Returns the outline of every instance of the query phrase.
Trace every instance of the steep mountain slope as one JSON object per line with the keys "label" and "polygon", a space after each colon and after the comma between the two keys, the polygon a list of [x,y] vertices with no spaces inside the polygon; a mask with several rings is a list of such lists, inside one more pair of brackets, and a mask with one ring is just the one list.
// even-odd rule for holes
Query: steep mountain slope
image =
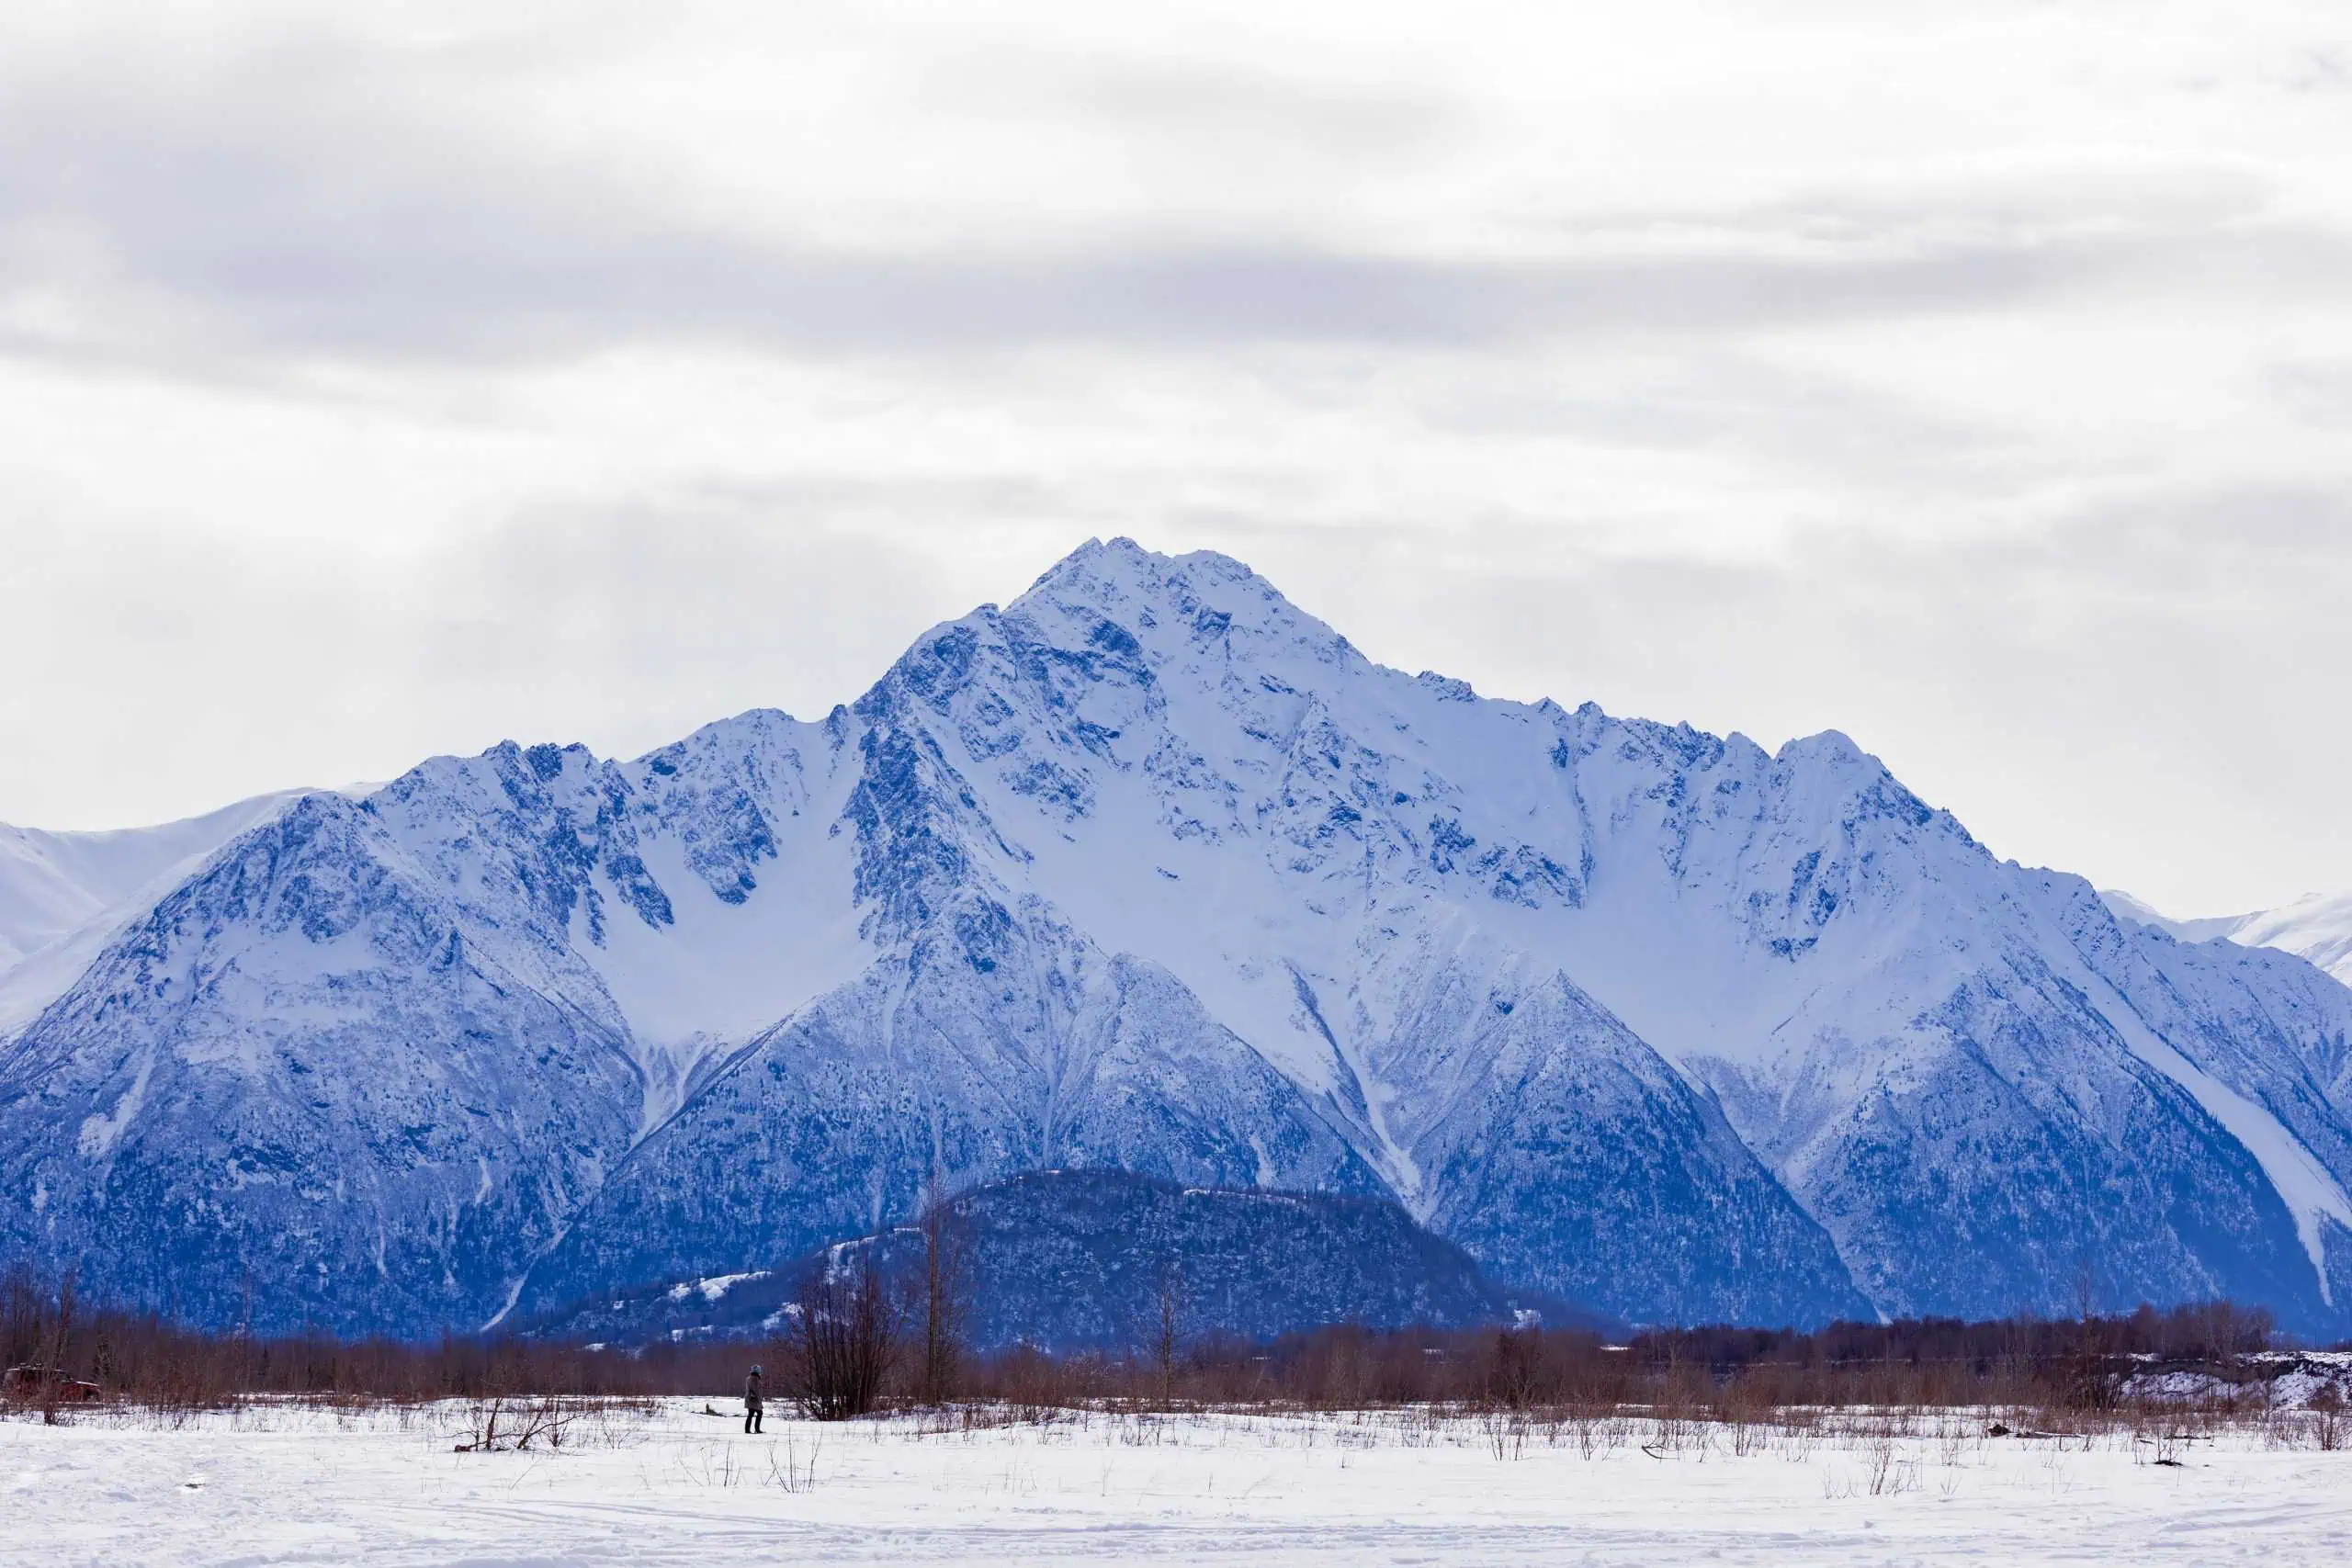
{"label": "steep mountain slope", "polygon": [[[508,1300],[529,1257],[548,1245],[651,1117],[676,1104],[708,1040],[700,1024],[748,1028],[808,995],[836,976],[803,975],[831,956],[820,929],[756,932],[721,927],[721,941],[695,943],[697,917],[743,897],[746,857],[769,852],[741,827],[744,781],[759,782],[781,815],[798,798],[788,722],[753,715],[735,727],[718,766],[704,737],[647,760],[632,778],[575,749],[502,747],[476,760],[433,761],[360,803],[313,795],[231,845],[119,939],[0,1055],[0,1158],[29,1206],[0,1213],[15,1251],[82,1263],[85,1284],[223,1321],[243,1312],[248,1277],[270,1322],[412,1328],[479,1325]],[[668,870],[684,917],[650,881],[640,850]],[[750,938],[762,962],[732,964],[724,938]],[[731,983],[697,985],[712,966]]]}
{"label": "steep mountain slope", "polygon": [[252,1317],[266,1327],[472,1325],[511,1283],[515,1250],[544,1245],[628,1145],[634,1083],[624,1040],[606,1023],[542,991],[466,935],[452,901],[409,861],[373,813],[333,795],[311,795],[232,845],[160,904],[0,1057],[0,1165],[25,1202],[0,1213],[15,1252],[78,1265],[85,1291],[171,1307],[216,1325]]}
{"label": "steep mountain slope", "polygon": [[1572,1299],[1648,1309],[1672,1302],[1674,1316],[1708,1321],[1786,1322],[1868,1314],[1868,1303],[1849,1287],[1828,1237],[1797,1209],[1726,1123],[1719,1109],[1577,987],[1557,975],[1511,1001],[1505,1021],[1479,1033],[1459,1061],[1431,1066],[1462,1084],[1442,1114],[1419,1134],[1412,1153],[1433,1197],[1429,1219],[1505,1279],[1536,1280]]}
{"label": "steep mountain slope", "polygon": [[1212,1019],[1165,972],[1130,957],[1111,958],[1069,932],[1033,902],[1014,913],[981,896],[966,896],[899,953],[759,1040],[631,1156],[533,1277],[520,1304],[526,1311],[554,1306],[612,1282],[743,1271],[876,1227],[913,1211],[933,1171],[959,1185],[1052,1166],[1101,1166],[1209,1186],[1263,1185],[1365,1193],[1380,1190],[1376,1177],[1284,1079]]}
{"label": "steep mountain slope", "polygon": [[[113,948],[0,1055],[0,1171],[41,1197],[7,1245],[100,1258],[99,1274],[157,1295],[164,1276],[104,1257],[101,1206],[157,1190],[209,1206],[157,1210],[156,1257],[203,1246],[260,1276],[308,1270],[285,1299],[330,1320],[421,1326],[549,1306],[626,1281],[736,1273],[902,1216],[928,1179],[985,1183],[1035,1166],[1115,1167],[1192,1183],[1388,1193],[1500,1276],[1634,1320],[2069,1307],[2085,1283],[2106,1303],[2234,1294],[2312,1333],[2352,1328],[2352,992],[2287,956],[2195,946],[2115,919],[2085,883],[1999,862],[1838,734],[1765,751],[1742,738],[1478,697],[1461,682],[1380,668],[1226,557],[1159,558],[1122,541],[1082,547],[1021,598],[927,633],[859,703],[814,724],[747,714],[630,763],[545,746],[432,761],[356,806],[312,803],[239,841]],[[280,1163],[222,1164],[223,1109]]]}
{"label": "steep mountain slope", "polygon": [[274,816],[302,792],[288,792],[251,798],[197,818],[145,828],[94,832],[54,832],[0,825],[0,1041],[17,1032],[85,971],[107,941],[233,838]]}

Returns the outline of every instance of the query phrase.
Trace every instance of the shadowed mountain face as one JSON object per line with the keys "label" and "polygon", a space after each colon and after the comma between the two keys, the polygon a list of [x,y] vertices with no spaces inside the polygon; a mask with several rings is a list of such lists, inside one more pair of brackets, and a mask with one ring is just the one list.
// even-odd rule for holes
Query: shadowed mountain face
{"label": "shadowed mountain face", "polygon": [[969,1186],[1042,1168],[1119,1168],[1186,1183],[1388,1196],[1499,1278],[1635,1321],[2067,1309],[2086,1279],[2103,1304],[2235,1296],[2311,1333],[2352,1327],[2352,992],[2297,959],[2119,922],[2078,879],[2002,863],[1835,733],[1765,751],[1744,739],[1478,697],[1461,682],[1380,668],[1226,557],[1159,558],[1123,541],[1082,547],[1023,597],[926,634],[858,704],[812,724],[751,713],[629,763],[546,746],[433,761],[360,803],[312,795],[235,840],[158,902],[0,1046],[0,1170],[24,1201],[0,1215],[8,1251],[82,1263],[87,1283],[223,1321],[250,1276],[259,1314],[410,1332],[544,1309],[632,1281],[734,1274],[902,1219],[929,1179]]}
{"label": "shadowed mountain face", "polygon": [[[1462,1327],[1529,1319],[1557,1328],[1596,1322],[1565,1302],[1493,1284],[1463,1250],[1419,1227],[1396,1203],[1377,1199],[1193,1187],[1105,1169],[1032,1172],[956,1196],[946,1206],[964,1342],[985,1352],[1026,1344],[1057,1350],[1132,1351],[1151,1346],[1166,1317],[1183,1341],[1227,1335],[1257,1341],[1325,1325]],[[867,1251],[903,1300],[920,1301],[926,1244],[922,1231],[904,1226],[752,1272],[689,1278],[604,1293],[530,1322],[525,1332],[550,1337],[633,1343],[676,1336],[758,1340],[782,1333],[803,1284],[818,1269],[839,1269]]]}
{"label": "shadowed mountain face", "polygon": [[762,1038],[630,1157],[563,1240],[534,1270],[521,1305],[542,1309],[611,1283],[739,1271],[865,1233],[914,1211],[933,1168],[994,1176],[1060,1165],[1099,1166],[1208,1186],[1246,1186],[1260,1179],[1351,1194],[1382,1191],[1378,1179],[1287,1081],[1210,1019],[1168,975],[1133,958],[1112,959],[1033,915],[1045,928],[1009,922],[996,937],[997,967],[976,971],[967,947],[924,940]]}

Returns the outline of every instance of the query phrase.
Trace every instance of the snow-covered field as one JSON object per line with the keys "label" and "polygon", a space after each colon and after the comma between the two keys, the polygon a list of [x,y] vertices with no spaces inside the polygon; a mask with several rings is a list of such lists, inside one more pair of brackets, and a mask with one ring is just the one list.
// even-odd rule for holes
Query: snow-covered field
{"label": "snow-covered field", "polygon": [[761,1438],[685,1401],[576,1427],[562,1452],[456,1454],[465,1418],[458,1406],[342,1413],[283,1407],[204,1416],[173,1427],[148,1416],[94,1415],[60,1427],[0,1421],[0,1561],[14,1565],[327,1562],[472,1564],[757,1562],[1614,1563],[2263,1562],[2267,1567],[2352,1562],[2352,1452],[2273,1447],[2251,1429],[2165,1450],[2128,1435],[2052,1441],[1985,1437],[1981,1418],[1953,1416],[1902,1438],[1696,1428],[1659,1449],[1652,1422],[1510,1432],[1483,1423],[1401,1416],[1105,1418],[940,1432],[903,1420],[827,1427],[776,1419]]}

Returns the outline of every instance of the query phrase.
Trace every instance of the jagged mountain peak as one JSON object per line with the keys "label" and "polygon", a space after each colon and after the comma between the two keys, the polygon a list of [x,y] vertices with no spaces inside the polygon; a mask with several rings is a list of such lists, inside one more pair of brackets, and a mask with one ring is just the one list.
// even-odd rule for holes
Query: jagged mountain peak
{"label": "jagged mountain peak", "polygon": [[1171,653],[1188,644],[1222,643],[1246,659],[1284,660],[1302,653],[1317,662],[1333,661],[1352,651],[1348,640],[1321,620],[1297,607],[1270,581],[1233,557],[1205,550],[1172,556],[1153,552],[1123,536],[1108,542],[1091,541],[1050,569],[1004,611],[1082,641],[1097,636],[1106,621],[1157,652]]}
{"label": "jagged mountain peak", "polygon": [[[0,1174],[40,1200],[1,1239],[58,1250],[143,1204],[159,1257],[195,1243],[168,1225],[211,1214],[202,1268],[277,1257],[322,1311],[495,1312],[651,1273],[728,1274],[889,1223],[937,1172],[978,1181],[1051,1163],[1396,1196],[1491,1262],[1634,1318],[2061,1306],[2086,1235],[2107,1248],[2120,1301],[2239,1292],[2309,1325],[2352,1309],[2352,996],[2290,961],[2239,963],[2114,920],[2078,880],[2002,863],[1838,730],[1765,750],[1745,736],[1481,695],[1461,680],[1382,667],[1230,557],[1159,555],[1118,538],[1080,547],[1020,596],[925,631],[858,701],[811,723],[752,709],[629,761],[519,742],[424,763],[357,805],[298,811],[225,848],[158,926],[111,948],[0,1060]],[[402,1257],[436,1284],[370,1287]]]}
{"label": "jagged mountain peak", "polygon": [[1245,563],[1219,552],[1204,549],[1175,556],[1151,550],[1123,535],[1111,539],[1091,538],[1043,572],[1015,604],[1041,594],[1055,600],[1091,594],[1122,598],[1163,596],[1172,583],[1182,583],[1197,590],[1208,584],[1247,585],[1265,600],[1288,604],[1279,591]]}
{"label": "jagged mountain peak", "polygon": [[1777,761],[1792,763],[1816,761],[1824,766],[1872,768],[1883,771],[1884,765],[1874,756],[1867,752],[1844,732],[1832,728],[1786,741],[1775,755]]}

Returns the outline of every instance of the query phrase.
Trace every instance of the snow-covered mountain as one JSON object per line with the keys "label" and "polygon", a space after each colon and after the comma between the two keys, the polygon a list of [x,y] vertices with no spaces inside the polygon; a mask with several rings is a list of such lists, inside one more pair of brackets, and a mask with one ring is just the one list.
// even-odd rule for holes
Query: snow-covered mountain
{"label": "snow-covered mountain", "polygon": [[362,801],[311,795],[230,843],[145,911],[0,1050],[0,1171],[27,1201],[0,1216],[8,1248],[83,1260],[90,1282],[220,1319],[254,1280],[257,1315],[413,1329],[544,1310],[616,1285],[761,1269],[910,1213],[927,1178],[975,1183],[1040,1167],[1114,1167],[1182,1182],[1390,1195],[1499,1278],[1640,1320],[2064,1308],[2086,1282],[2108,1303],[2233,1295],[2312,1333],[2352,1325],[2352,992],[2299,959],[2120,922],[2080,879],[2002,863],[1834,732],[1781,748],[1553,705],[1483,700],[1460,682],[1380,668],[1228,558],[1162,558],[1120,541],[1082,547],[1023,596],[929,632],[856,704],[812,723],[752,712],[628,763],[545,745],[431,761]]}
{"label": "snow-covered mountain", "polygon": [[2298,955],[2352,985],[2352,896],[2309,895],[2279,908],[2235,916],[2177,919],[2166,917],[2129,893],[2109,890],[2101,895],[2118,916],[2165,931],[2184,942],[2226,939],[2245,945],[2274,948]]}
{"label": "snow-covered mountain", "polygon": [[194,818],[145,828],[94,832],[54,832],[0,825],[0,1041],[23,1028],[44,1006],[72,986],[110,938],[231,840],[273,816],[301,792],[285,792],[245,800]]}
{"label": "snow-covered mountain", "polygon": [[2277,908],[2249,915],[2227,935],[2243,944],[2270,947],[2295,953],[2352,986],[2352,895],[2310,895]]}

